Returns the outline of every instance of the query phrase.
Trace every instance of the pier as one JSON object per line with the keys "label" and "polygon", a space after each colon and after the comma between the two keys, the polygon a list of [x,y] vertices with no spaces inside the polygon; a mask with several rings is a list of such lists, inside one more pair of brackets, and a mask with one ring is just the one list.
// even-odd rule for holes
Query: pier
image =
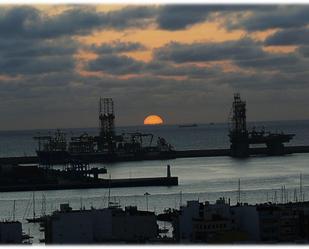
{"label": "pier", "polygon": [[[169,159],[180,158],[201,157],[231,156],[231,153],[230,149],[203,149],[201,150],[182,150],[172,152],[173,157]],[[40,162],[37,156],[22,156],[20,157],[4,157],[0,158],[0,164],[35,164]],[[287,146],[284,148],[285,152],[284,154],[301,153],[309,153],[309,144],[304,146]],[[267,148],[250,148],[250,155],[267,155]],[[148,159],[146,158],[143,160],[160,160],[167,159],[169,158],[165,158],[157,157],[159,158],[152,157]],[[120,162],[123,160],[114,160],[114,162]],[[93,163],[101,161],[92,160]]]}
{"label": "pier", "polygon": [[27,185],[5,186],[0,186],[0,192],[7,192],[28,191],[51,190],[77,189],[103,188],[111,188],[130,187],[153,186],[178,186],[178,177],[153,177],[151,178],[140,178],[118,179],[101,179],[97,182],[80,182],[56,184],[35,184]]}
{"label": "pier", "polygon": [[72,162],[68,165],[66,165],[64,170],[55,169],[43,167],[39,167],[38,165],[23,166],[9,165],[0,165],[0,171],[5,173],[0,174],[0,192],[30,191],[47,190],[79,189],[98,188],[110,188],[129,187],[152,186],[171,186],[178,185],[178,177],[172,177],[171,174],[170,165],[167,165],[167,173],[165,177],[144,177],[138,178],[108,179],[99,177],[100,174],[106,174],[107,170],[104,168],[91,168],[88,163]]}

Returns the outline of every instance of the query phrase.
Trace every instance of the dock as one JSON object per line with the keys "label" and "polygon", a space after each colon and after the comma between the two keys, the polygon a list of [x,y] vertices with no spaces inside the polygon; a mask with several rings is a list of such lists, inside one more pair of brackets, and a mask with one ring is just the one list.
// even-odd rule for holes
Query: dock
{"label": "dock", "polygon": [[[179,158],[202,157],[208,157],[227,156],[231,155],[230,149],[204,149],[200,150],[184,150],[171,152],[173,153],[173,158]],[[4,157],[0,158],[0,164],[36,164],[40,162],[37,156],[23,156],[21,157]],[[309,144],[304,146],[286,146],[284,149],[284,154],[301,153],[309,153]],[[250,155],[260,155],[267,154],[267,148],[250,148]],[[154,157],[148,160],[156,160]],[[163,160],[163,158],[157,158],[157,160]],[[117,162],[117,160],[114,161]]]}
{"label": "dock", "polygon": [[178,186],[178,177],[153,177],[151,178],[139,178],[117,179],[100,179],[100,181],[94,182],[80,182],[57,184],[31,184],[27,185],[5,186],[0,186],[0,192],[7,192],[28,191],[51,190],[81,189],[102,188],[113,188],[130,187],[153,186]]}
{"label": "dock", "polygon": [[[201,157],[210,157],[227,156],[231,156],[231,150],[229,149],[207,149],[203,150],[192,150],[176,151],[174,152],[175,158],[182,158]],[[284,149],[283,156],[284,154],[303,153],[309,153],[309,146],[307,145],[305,146],[288,146],[284,147]],[[268,149],[264,147],[265,148],[249,148],[250,155],[268,155]]]}

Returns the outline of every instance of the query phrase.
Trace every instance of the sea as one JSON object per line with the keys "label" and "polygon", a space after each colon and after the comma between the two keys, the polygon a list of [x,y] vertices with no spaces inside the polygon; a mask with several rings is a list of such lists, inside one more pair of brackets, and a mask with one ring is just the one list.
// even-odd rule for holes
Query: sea
{"label": "sea", "polygon": [[[270,202],[281,202],[283,198],[281,188],[285,187],[288,200],[293,201],[300,198],[300,183],[301,181],[305,200],[309,200],[309,153],[298,153],[281,156],[254,156],[244,159],[237,159],[229,157],[215,157],[183,158],[168,160],[163,160],[94,164],[93,167],[106,167],[108,174],[100,176],[104,178],[128,178],[166,176],[168,163],[171,167],[172,176],[179,176],[179,186],[163,187],[145,187],[111,188],[111,201],[119,203],[123,207],[131,205],[136,206],[142,210],[147,210],[159,213],[168,208],[178,208],[189,200],[208,201],[212,203],[222,196],[235,205],[240,188],[241,202],[252,204]],[[87,208],[102,208],[107,207],[108,189],[60,190],[25,192],[16,192],[0,193],[0,220],[18,220],[22,222],[24,232],[33,236],[33,244],[45,237],[38,224],[28,224],[25,219],[33,217],[33,211],[38,217],[44,210],[48,214],[58,209],[60,204],[67,203],[74,209]],[[229,148],[228,129],[228,123],[210,123],[208,124],[199,124],[195,127],[181,127],[177,125],[139,126],[117,127],[117,133],[134,132],[150,133],[164,138],[178,150]],[[55,130],[49,130],[0,131],[0,157],[26,156],[35,155],[37,144],[33,137],[39,135],[53,134]],[[247,127],[274,132],[292,133],[296,135],[288,145],[309,145],[309,120],[295,121],[249,122]],[[90,135],[98,135],[98,128],[81,128],[79,129],[63,129],[68,137],[79,135],[85,131]],[[165,226],[170,229],[169,234],[171,236],[171,224],[163,224],[161,221],[160,226]],[[62,168],[60,164],[54,168]],[[33,205],[33,195],[35,200],[35,205]]]}

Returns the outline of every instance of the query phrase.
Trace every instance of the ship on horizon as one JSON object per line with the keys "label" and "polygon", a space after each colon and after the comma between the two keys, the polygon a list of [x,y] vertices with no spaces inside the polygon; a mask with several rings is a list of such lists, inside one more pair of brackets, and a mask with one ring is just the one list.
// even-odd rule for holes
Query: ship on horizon
{"label": "ship on horizon", "polygon": [[186,124],[178,125],[179,128],[186,128],[195,127],[199,126],[195,123],[191,124]]}

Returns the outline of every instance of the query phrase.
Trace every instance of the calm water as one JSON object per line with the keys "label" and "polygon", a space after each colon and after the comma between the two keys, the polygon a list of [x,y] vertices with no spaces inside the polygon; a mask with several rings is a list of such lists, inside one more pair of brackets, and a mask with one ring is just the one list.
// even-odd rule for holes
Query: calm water
{"label": "calm water", "polygon": [[[253,157],[241,160],[228,157],[189,158],[159,161],[132,162],[98,165],[98,167],[106,167],[112,178],[121,178],[155,176],[166,176],[166,164],[171,164],[172,175],[179,176],[179,186],[163,187],[112,188],[111,192],[112,199],[119,201],[121,205],[136,205],[141,209],[146,209],[146,200],[143,193],[147,192],[151,194],[148,198],[149,210],[158,212],[167,207],[179,207],[181,199],[183,204],[187,200],[197,199],[213,201],[222,196],[230,199],[232,204],[236,202],[238,179],[241,179],[241,193],[242,201],[251,203],[273,201],[276,193],[277,201],[281,200],[281,186],[285,185],[288,190],[290,200],[294,200],[294,190],[299,188],[299,174],[302,172],[305,198],[309,200],[309,154],[294,154],[278,157]],[[123,127],[118,131],[134,131],[151,132],[159,136],[164,137],[178,149],[217,148],[228,148],[227,125],[223,124],[214,125],[200,125],[195,128],[179,128],[175,126],[147,127]],[[60,203],[69,203],[74,208],[106,207],[108,191],[107,189],[86,189],[82,190],[36,191],[35,195],[36,199],[36,213],[41,214],[42,193],[46,196],[46,209],[48,213],[58,208]],[[0,156],[30,155],[35,153],[35,144],[31,138],[40,131],[11,131],[9,132],[0,132]],[[0,193],[0,215],[2,219],[11,219],[13,215],[13,203],[16,199],[16,208],[15,217],[19,220],[32,216],[32,192],[17,192],[15,193]],[[299,145],[309,145],[309,121],[291,121],[289,122],[272,122],[252,124],[258,127],[265,126],[268,130],[296,133],[295,139],[290,144]],[[34,243],[44,236],[39,232],[38,225],[27,224],[23,222],[23,230],[35,236]],[[76,135],[83,131],[87,131],[91,134],[96,134],[96,129],[67,130],[68,134],[72,132]]]}

